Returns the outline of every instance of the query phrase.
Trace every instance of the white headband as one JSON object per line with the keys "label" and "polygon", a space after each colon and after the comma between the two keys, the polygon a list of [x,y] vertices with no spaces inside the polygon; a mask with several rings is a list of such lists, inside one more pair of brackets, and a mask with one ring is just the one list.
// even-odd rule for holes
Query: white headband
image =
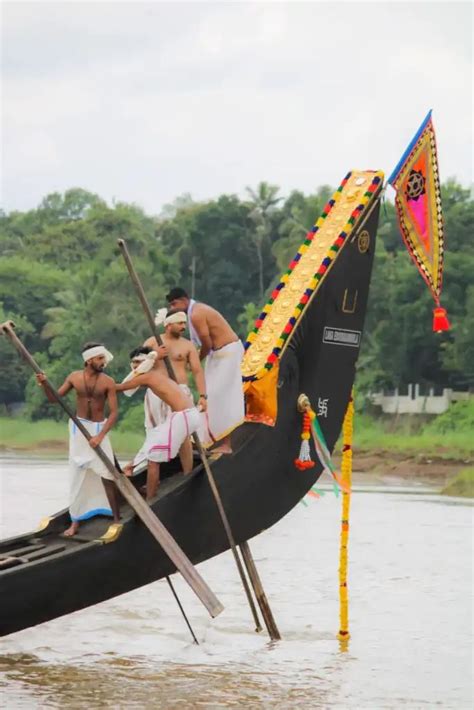
{"label": "white headband", "polygon": [[183,311],[178,311],[167,316],[167,308],[161,308],[156,312],[155,319],[155,325],[160,326],[158,325],[164,324],[164,326],[175,323],[187,323],[187,314]]}
{"label": "white headband", "polygon": [[92,358],[100,356],[104,356],[106,360],[106,366],[113,360],[113,356],[104,346],[100,345],[99,346],[95,346],[83,351],[82,356],[85,363]]}
{"label": "white headband", "polygon": [[185,312],[181,311],[171,314],[165,318],[164,323],[165,326],[176,323],[187,323],[187,316]]}
{"label": "white headband", "polygon": [[[142,353],[134,357],[133,359],[136,360],[140,359],[141,361],[139,365],[135,368],[126,376],[122,382],[127,382],[129,381],[138,375],[147,373],[153,368],[157,355],[157,351],[153,351],[146,354]],[[137,392],[139,388],[137,388],[130,390],[125,390],[124,394],[129,397],[133,395]]]}

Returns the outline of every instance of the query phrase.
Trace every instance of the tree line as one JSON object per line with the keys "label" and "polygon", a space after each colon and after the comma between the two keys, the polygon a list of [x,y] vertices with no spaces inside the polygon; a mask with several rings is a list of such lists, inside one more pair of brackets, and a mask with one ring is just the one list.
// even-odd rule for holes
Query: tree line
{"label": "tree line", "polygon": [[[185,194],[154,216],[147,215],[139,206],[122,202],[109,205],[97,195],[78,188],[46,196],[35,210],[0,212],[0,319],[13,318],[24,341],[54,382],[59,384],[68,372],[81,366],[80,351],[84,341],[103,340],[116,357],[109,372],[119,378],[128,370],[128,352],[149,334],[116,244],[118,237],[126,240],[152,306],[162,306],[168,287],[181,284],[199,299],[217,307],[244,338],[275,282],[287,265],[334,190],[325,184],[308,196],[297,190],[284,198],[277,186],[261,182],[255,189],[247,188],[244,198],[228,195],[198,203]],[[393,205],[387,201],[382,207],[365,334],[358,369],[358,390],[402,386],[410,382],[460,388],[474,387],[474,242],[472,232],[474,209],[470,193],[453,179],[442,186],[447,245],[443,300],[453,324],[452,331],[441,336],[431,333],[432,298],[410,260],[401,239]],[[13,402],[26,401],[28,414],[33,418],[58,416],[58,412],[46,403],[29,372],[3,337],[0,341],[0,403],[7,407]]]}

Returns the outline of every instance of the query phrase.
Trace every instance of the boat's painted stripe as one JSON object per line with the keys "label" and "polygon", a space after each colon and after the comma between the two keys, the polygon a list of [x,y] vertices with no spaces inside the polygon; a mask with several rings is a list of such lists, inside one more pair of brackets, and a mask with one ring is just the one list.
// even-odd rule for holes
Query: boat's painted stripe
{"label": "boat's painted stripe", "polygon": [[90,511],[78,517],[71,516],[71,521],[76,522],[83,521],[99,515],[105,515],[103,516],[113,517],[112,510],[104,508],[98,508]]}

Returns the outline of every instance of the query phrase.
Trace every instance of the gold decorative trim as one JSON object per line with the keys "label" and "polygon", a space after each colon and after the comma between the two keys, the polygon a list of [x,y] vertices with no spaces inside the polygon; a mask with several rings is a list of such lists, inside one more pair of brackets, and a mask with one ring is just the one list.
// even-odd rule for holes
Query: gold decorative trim
{"label": "gold decorative trim", "polygon": [[37,532],[40,532],[48,528],[52,520],[52,517],[46,517],[42,518],[37,528]]}
{"label": "gold decorative trim", "polygon": [[346,177],[338,191],[334,195],[311,231],[310,238],[305,240],[294,260],[290,264],[289,270],[281,278],[280,283],[273,292],[269,303],[265,306],[247,340],[245,353],[241,369],[245,381],[258,379],[266,374],[276,360],[283,355],[297,327],[299,318],[316,294],[357,225],[357,222],[383,182],[383,173],[379,171],[353,171]]}
{"label": "gold decorative trim", "polygon": [[110,525],[104,534],[99,538],[94,541],[100,544],[107,544],[115,542],[121,534],[123,528],[123,524],[119,523],[115,523]]}

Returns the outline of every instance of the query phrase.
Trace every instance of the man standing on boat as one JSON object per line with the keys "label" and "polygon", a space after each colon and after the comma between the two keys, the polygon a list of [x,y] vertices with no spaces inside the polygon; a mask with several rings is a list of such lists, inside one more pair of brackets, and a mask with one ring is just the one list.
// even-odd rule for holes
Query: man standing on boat
{"label": "man standing on boat", "polygon": [[[100,343],[86,343],[82,351],[84,369],[70,373],[58,391],[59,396],[63,396],[73,389],[76,393],[76,408],[77,416],[92,437],[88,442],[71,419],[69,423],[69,463],[71,479],[69,509],[72,523],[64,534],[70,537],[77,533],[80,522],[96,515],[113,516],[115,522],[119,522],[120,516],[117,492],[113,477],[93,449],[99,446],[113,463],[114,457],[108,433],[116,422],[118,411],[114,380],[104,373],[104,369],[113,358],[112,354]],[[55,399],[45,382],[46,378],[45,374],[37,374],[38,383],[42,386],[49,401],[55,404]],[[106,402],[109,410],[108,418],[104,416]]]}
{"label": "man standing on boat", "polygon": [[[187,314],[183,311],[169,312],[165,309],[160,309],[155,320],[157,326],[164,325],[165,331],[161,338],[164,345],[159,347],[155,337],[150,337],[145,341],[144,346],[149,347],[158,353],[158,369],[162,374],[167,375],[167,371],[163,361],[164,355],[169,357],[179,385],[189,400],[190,406],[194,406],[193,396],[188,384],[188,373],[191,372],[198,392],[198,406],[204,413],[207,409],[207,399],[205,379],[198,352],[194,344],[183,336],[187,325]],[[183,470],[186,474],[192,470],[193,458],[191,441],[188,436],[180,451],[180,456]],[[160,424],[167,419],[170,413],[169,407],[163,404],[154,426]],[[154,396],[149,394],[149,399],[153,402]]]}
{"label": "man standing on boat", "polygon": [[[160,482],[160,463],[169,461],[177,456],[184,441],[199,428],[201,421],[201,414],[180,386],[161,371],[157,354],[151,347],[143,346],[135,351],[135,357],[145,356],[138,366],[129,374],[121,384],[115,384],[116,390],[124,392],[142,387],[146,387],[169,408],[169,416],[157,426],[147,430],[147,437],[143,448],[148,464],[146,493],[148,501],[155,496]],[[130,467],[127,472],[130,476]]]}
{"label": "man standing on boat", "polygon": [[223,316],[214,308],[190,298],[184,289],[176,286],[166,296],[170,308],[173,312],[182,311],[187,312],[189,329],[192,341],[199,350],[200,360],[207,358],[205,368],[205,376],[208,398],[208,415],[210,439],[215,442],[219,441],[219,447],[214,451],[222,453],[231,453],[230,432],[243,422],[245,413],[241,371],[241,363],[244,351],[241,341]]}

